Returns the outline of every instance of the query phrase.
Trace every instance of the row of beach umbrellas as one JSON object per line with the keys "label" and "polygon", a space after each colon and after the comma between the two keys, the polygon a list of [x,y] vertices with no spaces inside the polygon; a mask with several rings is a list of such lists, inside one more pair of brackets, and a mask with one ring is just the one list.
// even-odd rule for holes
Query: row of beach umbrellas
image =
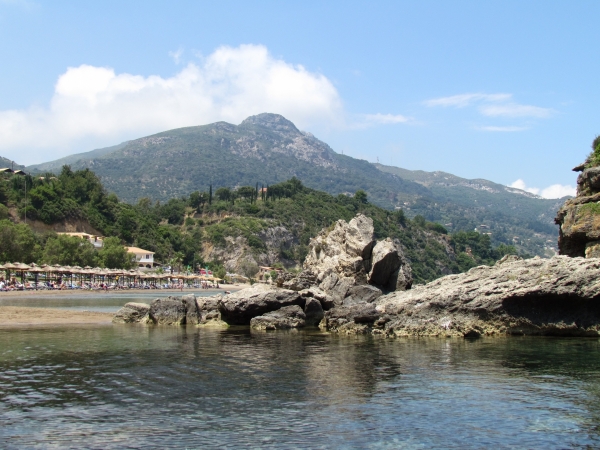
{"label": "row of beach umbrellas", "polygon": [[0,270],[5,270],[15,272],[37,274],[41,273],[50,274],[73,275],[105,276],[114,277],[121,276],[144,279],[162,279],[166,278],[185,279],[198,279],[206,281],[218,281],[219,279],[215,277],[202,275],[188,274],[149,273],[136,270],[109,269],[97,267],[93,268],[89,266],[83,267],[75,266],[48,265],[44,264],[39,266],[34,263],[30,265],[18,262],[10,263],[0,264]]}

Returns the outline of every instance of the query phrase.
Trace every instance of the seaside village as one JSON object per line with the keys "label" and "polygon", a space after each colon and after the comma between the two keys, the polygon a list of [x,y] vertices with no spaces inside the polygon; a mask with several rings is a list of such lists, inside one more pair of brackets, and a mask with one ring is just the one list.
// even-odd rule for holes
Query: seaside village
{"label": "seaside village", "polygon": [[[164,266],[154,260],[154,252],[136,247],[125,247],[127,252],[135,262],[136,268],[128,270],[73,266],[24,264],[19,262],[0,263],[0,271],[4,271],[6,276],[0,275],[0,291],[57,289],[61,290],[74,289],[99,290],[134,289],[199,289],[219,288],[226,280],[218,277],[209,268],[200,268],[178,271],[176,267]],[[81,238],[90,242],[96,250],[102,249],[105,237],[82,232],[60,232],[56,234]],[[227,280],[235,284],[249,282],[248,278],[234,273],[226,273]],[[260,267],[258,279],[265,282],[265,274],[280,270],[272,267]]]}

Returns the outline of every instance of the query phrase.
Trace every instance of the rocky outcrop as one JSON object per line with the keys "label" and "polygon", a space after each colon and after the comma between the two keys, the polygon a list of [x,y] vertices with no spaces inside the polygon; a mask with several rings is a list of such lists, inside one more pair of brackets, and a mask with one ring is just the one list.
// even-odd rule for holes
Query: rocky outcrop
{"label": "rocky outcrop", "polygon": [[600,260],[559,256],[549,259],[534,258],[525,261],[513,256],[504,258],[492,267],[484,266],[477,267],[464,274],[446,276],[428,284],[406,291],[396,292],[377,298],[374,303],[335,308],[327,312],[321,325],[324,330],[348,333],[370,333],[391,336],[458,336],[473,337],[481,335],[544,335],[599,336],[600,329]]}
{"label": "rocky outcrop", "polygon": [[600,167],[586,168],[583,164],[572,169],[576,171],[582,171],[577,180],[577,197],[567,200],[558,212],[555,221],[560,227],[558,245],[560,254],[575,257],[600,258]]}
{"label": "rocky outcrop", "polygon": [[375,239],[372,219],[360,214],[347,223],[342,220],[337,221],[331,228],[325,229],[316,237],[310,241],[308,254],[303,265],[303,271],[296,276],[282,275],[277,281],[278,286],[298,291],[318,286],[333,301],[333,305],[323,304],[324,309],[349,303],[371,302],[373,295],[381,295],[382,291],[386,292],[409,289],[412,284],[412,274],[410,266],[404,256],[399,243],[389,238],[378,243]]}
{"label": "rocky outcrop", "polygon": [[250,327],[259,330],[272,330],[298,328],[304,327],[306,323],[306,315],[300,306],[296,305],[290,305],[267,313],[263,315],[252,318],[250,322]]}
{"label": "rocky outcrop", "polygon": [[187,321],[187,300],[185,300],[180,297],[170,297],[154,300],[151,304],[149,310],[149,320],[153,323],[161,325],[185,325]]}
{"label": "rocky outcrop", "polygon": [[218,302],[218,309],[221,315],[222,320],[231,325],[249,325],[252,318],[274,311],[286,306],[295,305],[304,306],[304,301],[301,295],[295,291],[267,286],[261,284],[257,284],[250,288],[241,290],[237,292],[223,296]]}
{"label": "rocky outcrop", "polygon": [[150,307],[148,304],[141,303],[129,302],[122,307],[115,315],[112,320],[113,323],[141,323],[147,320]]}

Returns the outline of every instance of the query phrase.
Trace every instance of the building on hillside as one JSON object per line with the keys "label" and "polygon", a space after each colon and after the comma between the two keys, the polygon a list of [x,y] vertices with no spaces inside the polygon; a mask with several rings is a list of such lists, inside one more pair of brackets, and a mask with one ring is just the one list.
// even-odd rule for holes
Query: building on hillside
{"label": "building on hillside", "polygon": [[76,237],[78,237],[82,239],[87,240],[93,245],[95,249],[99,249],[103,247],[103,242],[104,238],[103,236],[88,234],[90,233],[78,232],[60,232],[56,234],[62,235],[66,235]]}
{"label": "building on hillside", "polygon": [[268,274],[270,275],[270,272],[275,271],[279,273],[283,271],[283,269],[271,267],[263,266],[259,266],[259,271],[256,277],[260,280],[265,280],[265,275]]}
{"label": "building on hillside", "polygon": [[154,261],[154,252],[136,247],[125,247],[128,253],[133,254],[135,257],[137,265],[141,268],[146,268],[150,269],[156,264]]}

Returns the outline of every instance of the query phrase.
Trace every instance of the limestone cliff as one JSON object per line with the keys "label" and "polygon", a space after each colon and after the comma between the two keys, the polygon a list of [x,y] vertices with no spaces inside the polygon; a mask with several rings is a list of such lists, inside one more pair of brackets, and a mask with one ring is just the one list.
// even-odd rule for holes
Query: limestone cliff
{"label": "limestone cliff", "polygon": [[600,167],[586,167],[590,164],[581,164],[572,170],[580,172],[577,182],[577,196],[566,201],[564,205],[559,209],[555,221],[560,227],[558,245],[560,254],[575,257],[595,258],[600,257]]}

